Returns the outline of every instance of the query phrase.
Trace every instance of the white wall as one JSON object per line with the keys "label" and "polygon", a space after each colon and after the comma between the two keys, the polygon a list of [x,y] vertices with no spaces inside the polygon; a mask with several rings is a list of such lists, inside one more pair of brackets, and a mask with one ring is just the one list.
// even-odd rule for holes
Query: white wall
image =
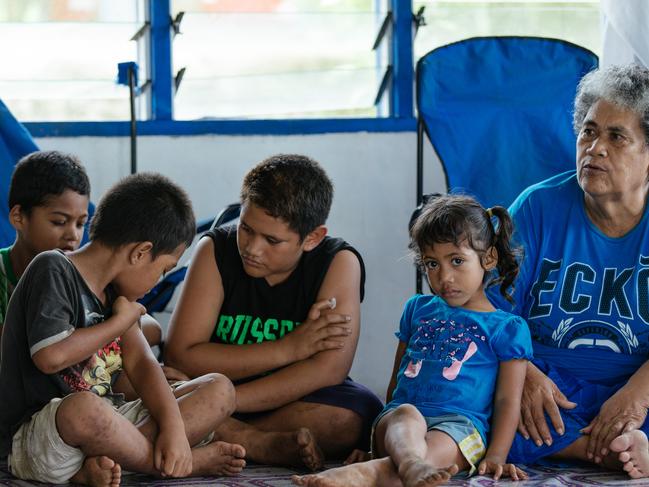
{"label": "white wall", "polygon": [[[226,204],[237,201],[242,177],[253,165],[270,155],[282,152],[302,153],[319,161],[333,180],[335,187],[334,203],[328,223],[330,234],[343,237],[356,247],[364,257],[367,273],[366,294],[362,309],[362,334],[352,372],[352,378],[367,385],[383,398],[391,372],[396,342],[394,335],[404,301],[414,293],[414,270],[407,252],[407,225],[415,200],[415,171],[416,133],[363,133],[296,136],[151,136],[138,138],[138,170],[143,171],[158,171],[172,178],[190,193],[198,219],[210,217]],[[40,148],[67,151],[79,156],[88,170],[92,186],[92,199],[96,202],[111,185],[130,171],[129,138],[111,137],[77,137],[73,138],[43,138],[36,141]],[[428,164],[425,190],[444,191],[444,180],[438,164]]]}

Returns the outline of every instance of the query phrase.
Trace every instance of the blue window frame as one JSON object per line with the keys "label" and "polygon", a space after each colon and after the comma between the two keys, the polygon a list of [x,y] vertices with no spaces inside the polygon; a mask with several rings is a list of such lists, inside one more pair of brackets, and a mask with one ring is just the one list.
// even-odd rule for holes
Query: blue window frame
{"label": "blue window frame", "polygon": [[[261,120],[173,120],[173,100],[176,82],[172,59],[173,52],[174,20],[171,14],[171,0],[146,0],[147,50],[149,63],[148,80],[140,73],[140,85],[147,84],[141,95],[145,101],[147,116],[137,124],[139,135],[174,135],[225,134],[259,135],[304,134],[365,131],[378,132],[413,131],[417,127],[413,115],[412,0],[388,0],[388,22],[387,35],[383,41],[388,51],[388,70],[390,71],[384,96],[387,100],[388,117],[285,119]],[[104,136],[125,136],[129,134],[129,121],[107,121],[103,122],[30,122],[25,125],[35,137],[95,135]]]}
{"label": "blue window frame", "polygon": [[[377,97],[382,108],[376,110],[377,116],[358,116],[354,118],[256,119],[215,119],[179,120],[174,115],[174,94],[176,90],[178,66],[174,66],[174,36],[178,26],[175,21],[173,0],[142,0],[146,24],[138,43],[138,55],[140,59],[140,86],[144,85],[139,100],[138,135],[191,135],[210,134],[273,135],[368,131],[373,132],[415,131],[414,106],[414,58],[439,45],[456,39],[452,36],[469,37],[476,35],[534,35],[567,38],[596,51],[600,33],[594,18],[598,15],[598,0],[499,0],[466,1],[462,0],[366,0],[382,7],[387,13],[379,43],[386,54],[384,74]],[[108,136],[128,136],[129,121],[94,122],[27,122],[27,127],[35,137],[91,135]],[[429,25],[422,21],[414,43],[412,34],[417,32],[414,12],[423,8]],[[584,28],[573,29],[574,24]]]}

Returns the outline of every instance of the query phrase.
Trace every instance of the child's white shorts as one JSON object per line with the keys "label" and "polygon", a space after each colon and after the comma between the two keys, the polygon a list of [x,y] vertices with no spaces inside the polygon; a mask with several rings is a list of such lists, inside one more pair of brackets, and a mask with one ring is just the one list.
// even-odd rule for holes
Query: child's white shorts
{"label": "child's white shorts", "polygon": [[[81,469],[85,456],[81,450],[66,444],[60,436],[56,427],[56,413],[64,398],[54,398],[45,406],[20,427],[13,437],[12,448],[8,460],[9,469],[13,475],[21,479],[50,483],[65,483]],[[133,401],[127,402],[115,410],[133,424],[138,424],[149,416],[148,410],[144,406],[140,399]]]}

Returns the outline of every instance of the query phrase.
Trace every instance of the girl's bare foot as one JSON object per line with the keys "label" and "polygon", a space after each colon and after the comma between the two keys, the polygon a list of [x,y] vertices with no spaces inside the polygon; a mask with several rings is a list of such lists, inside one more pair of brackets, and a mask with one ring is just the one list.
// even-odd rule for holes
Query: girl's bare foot
{"label": "girl's bare foot", "polygon": [[104,456],[96,456],[94,457],[87,457],[84,461],[82,468],[70,479],[70,483],[76,483],[86,485],[93,487],[116,487],[120,485],[121,479],[121,466],[108,457]]}
{"label": "girl's bare foot", "polygon": [[455,464],[443,469],[438,469],[434,467],[421,458],[413,458],[400,463],[398,470],[398,474],[402,481],[404,487],[431,487],[440,485],[448,481],[450,477],[458,472],[458,468]]}
{"label": "girl's bare foot", "polygon": [[192,476],[233,476],[239,474],[246,465],[244,458],[246,453],[245,449],[241,445],[228,443],[221,441],[215,441],[202,447],[192,449],[194,470],[192,472]]}
{"label": "girl's bare foot", "polygon": [[402,484],[396,475],[391,459],[387,457],[385,458],[349,465],[342,467],[327,470],[321,473],[301,476],[296,475],[292,477],[292,482],[297,485],[309,487],[397,487]]}
{"label": "girl's bare foot", "polygon": [[645,433],[639,430],[633,430],[617,437],[610,443],[610,451],[619,452],[618,458],[623,464],[623,468],[631,478],[641,478],[649,476],[649,442]]}

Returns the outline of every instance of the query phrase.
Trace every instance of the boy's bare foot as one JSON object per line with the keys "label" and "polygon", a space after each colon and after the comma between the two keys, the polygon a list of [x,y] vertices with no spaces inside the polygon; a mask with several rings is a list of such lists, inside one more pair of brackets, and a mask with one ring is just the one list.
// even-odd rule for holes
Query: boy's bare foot
{"label": "boy's bare foot", "polygon": [[299,467],[305,467],[313,471],[320,469],[324,463],[324,456],[310,430],[304,427],[292,432],[263,432],[257,433],[255,439],[248,442],[248,457],[255,462],[276,465],[289,465]]}
{"label": "boy's bare foot", "polygon": [[192,451],[193,455],[193,463],[194,469],[191,474],[194,476],[233,476],[239,474],[246,465],[245,458],[246,451],[241,445],[228,443],[221,441],[215,441],[202,447],[196,448]]}
{"label": "boy's bare foot", "polygon": [[309,429],[305,428],[300,428],[295,434],[295,439],[298,449],[298,454],[301,460],[301,463],[306,466],[310,470],[315,471],[323,467],[324,461],[324,456]]}
{"label": "boy's bare foot", "polygon": [[641,478],[649,476],[649,442],[645,433],[639,430],[633,430],[617,437],[610,443],[610,451],[619,452],[618,458],[623,464],[623,468],[631,478]]}
{"label": "boy's bare foot", "polygon": [[413,459],[402,462],[398,469],[398,474],[402,481],[404,487],[431,487],[443,484],[449,480],[451,476],[458,472],[458,468],[455,464],[443,469],[438,469],[434,467],[421,458],[413,458]]}
{"label": "boy's bare foot", "polygon": [[392,462],[389,457],[327,470],[321,473],[301,476],[293,475],[292,482],[297,485],[309,487],[348,487],[352,486],[357,487],[396,487],[402,485],[395,473]]}
{"label": "boy's bare foot", "polygon": [[82,468],[70,479],[70,483],[76,483],[86,485],[93,487],[116,487],[120,485],[121,479],[121,466],[106,456],[96,456],[94,457],[87,457],[84,461]]}

